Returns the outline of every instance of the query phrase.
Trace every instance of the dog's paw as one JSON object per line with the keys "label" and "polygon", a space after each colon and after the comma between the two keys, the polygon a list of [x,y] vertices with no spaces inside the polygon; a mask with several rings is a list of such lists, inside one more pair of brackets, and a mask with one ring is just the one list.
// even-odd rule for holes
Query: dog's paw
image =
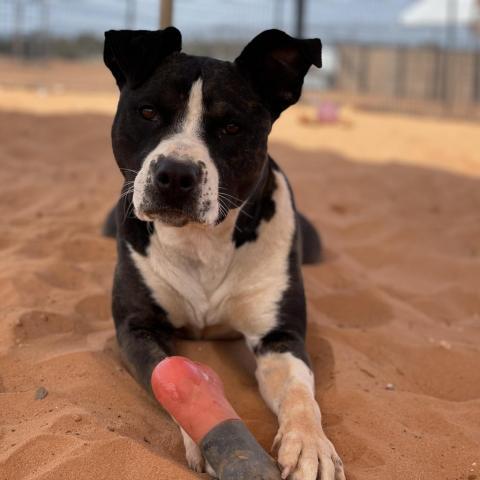
{"label": "dog's paw", "polygon": [[200,473],[205,473],[206,469],[205,461],[199,447],[193,441],[187,433],[182,429],[181,430],[185,449],[185,453],[188,466],[194,471]]}
{"label": "dog's paw", "polygon": [[195,444],[193,448],[186,449],[186,458],[189,468],[198,473],[204,473],[206,470],[205,462],[204,458],[199,449]]}
{"label": "dog's paw", "polygon": [[321,426],[302,423],[285,428],[280,428],[274,441],[274,448],[278,445],[278,462],[280,466],[282,479],[297,480],[337,480],[346,480],[343,463],[329,439],[325,435]]}
{"label": "dog's paw", "polygon": [[204,458],[199,447],[183,429],[181,429],[184,444],[187,463],[190,469],[198,473],[206,473],[216,480],[217,476],[215,472],[208,462]]}
{"label": "dog's paw", "polygon": [[216,473],[210,465],[208,461],[205,461],[206,473],[210,475],[213,479],[217,479],[218,477]]}

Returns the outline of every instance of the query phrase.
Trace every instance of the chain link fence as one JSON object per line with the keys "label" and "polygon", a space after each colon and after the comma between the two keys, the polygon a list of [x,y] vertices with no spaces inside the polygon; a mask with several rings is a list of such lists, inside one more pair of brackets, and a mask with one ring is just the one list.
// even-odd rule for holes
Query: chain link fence
{"label": "chain link fence", "polygon": [[[455,25],[409,28],[399,23],[399,12],[409,4],[409,0],[383,0],[380,5],[377,0],[304,0],[304,35],[321,37],[324,44],[324,68],[320,71],[312,69],[307,79],[307,88],[340,101],[348,100],[364,107],[460,115],[477,119],[480,109],[480,33],[473,27]],[[153,0],[0,0],[0,54],[22,61],[47,62],[55,57],[73,60],[100,58],[104,30],[127,28],[155,29],[159,26],[160,1]],[[298,6],[297,0],[174,0],[174,24],[183,31],[185,50],[194,54],[209,55],[231,60],[238,54],[245,43],[259,32],[268,28],[280,28],[292,34],[296,31]]]}

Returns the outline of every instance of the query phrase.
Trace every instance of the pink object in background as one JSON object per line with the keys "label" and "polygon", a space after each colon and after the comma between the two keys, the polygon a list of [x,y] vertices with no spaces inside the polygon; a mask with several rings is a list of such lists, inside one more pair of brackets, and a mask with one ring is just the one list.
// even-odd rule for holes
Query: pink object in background
{"label": "pink object in background", "polygon": [[318,106],[316,113],[316,121],[323,123],[334,123],[339,121],[340,113],[340,108],[338,104],[334,102],[330,101],[322,101]]}

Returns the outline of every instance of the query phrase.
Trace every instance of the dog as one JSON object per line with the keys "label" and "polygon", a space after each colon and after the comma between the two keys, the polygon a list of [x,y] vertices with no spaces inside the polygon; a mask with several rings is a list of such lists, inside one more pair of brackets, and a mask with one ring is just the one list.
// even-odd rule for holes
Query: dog
{"label": "dog", "polygon": [[[179,333],[195,338],[223,338],[240,334],[256,358],[256,376],[263,399],[278,417],[279,427],[275,440],[282,477],[297,480],[344,480],[343,462],[322,429],[320,409],[314,397],[314,379],[305,345],[306,305],[300,264],[318,262],[321,255],[321,241],[311,223],[296,211],[292,191],[284,173],[267,152],[268,137],[274,122],[285,109],[299,101],[305,76],[311,66],[321,67],[322,46],[319,39],[296,39],[279,30],[264,31],[247,44],[234,63],[181,53],[182,36],[175,27],[157,31],[109,31],[105,33],[104,60],[119,86],[120,97],[112,129],[113,154],[125,180],[119,201],[108,217],[103,232],[117,239],[118,257],[113,283],[112,310],[118,343],[127,365],[140,384],[151,392],[150,378],[155,365],[168,356],[174,355],[172,340]],[[188,465],[197,472],[209,470],[196,444],[182,431]]]}

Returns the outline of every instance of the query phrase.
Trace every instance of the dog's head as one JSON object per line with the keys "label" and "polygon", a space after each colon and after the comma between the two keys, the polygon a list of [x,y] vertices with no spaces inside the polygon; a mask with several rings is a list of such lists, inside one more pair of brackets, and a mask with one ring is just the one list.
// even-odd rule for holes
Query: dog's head
{"label": "dog's head", "polygon": [[126,180],[127,195],[132,194],[135,215],[145,221],[158,220],[178,227],[190,222],[214,225],[222,221],[230,210],[241,206],[255,190],[267,163],[267,139],[273,123],[284,109],[297,102],[300,96],[304,77],[311,65],[321,66],[321,43],[319,39],[305,40],[295,39],[278,30],[265,31],[252,40],[233,63],[181,53],[181,34],[176,28],[170,27],[161,31],[110,31],[105,34],[104,61],[114,76],[121,93],[112,133],[112,140],[115,157]]}

